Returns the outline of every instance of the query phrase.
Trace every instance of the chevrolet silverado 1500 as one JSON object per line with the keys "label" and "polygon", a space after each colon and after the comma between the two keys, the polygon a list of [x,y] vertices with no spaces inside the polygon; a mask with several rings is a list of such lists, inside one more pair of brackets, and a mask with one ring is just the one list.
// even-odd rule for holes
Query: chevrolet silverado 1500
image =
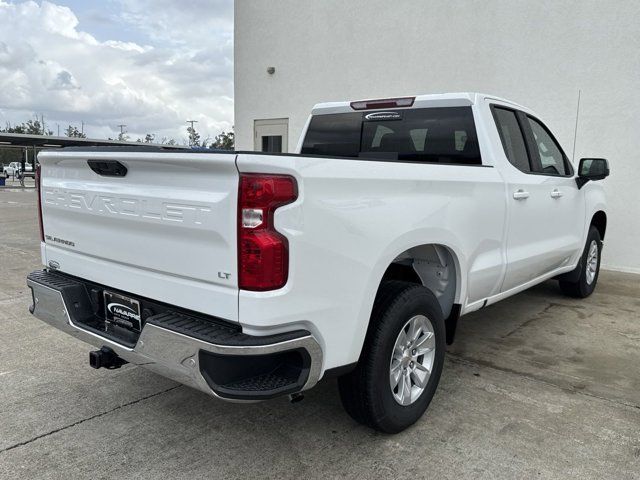
{"label": "chevrolet silverado 1500", "polygon": [[46,322],[100,349],[89,353],[92,367],[116,368],[129,361],[228,401],[257,401],[288,393],[293,399],[325,377],[336,375],[343,405],[355,420],[385,432],[398,432],[419,419],[430,403],[441,375],[446,344],[453,341],[458,318],[549,279],[556,278],[563,293],[578,297],[590,296],[596,285],[607,221],[602,181],[610,172],[606,159],[581,159],[576,171],[549,129],[532,111],[509,101],[482,94],[464,93],[321,104],[314,107],[295,154],[264,154],[256,152],[201,152],[130,148],[73,148],[41,152],[38,189],[43,269],[27,276],[33,295],[32,314]]}

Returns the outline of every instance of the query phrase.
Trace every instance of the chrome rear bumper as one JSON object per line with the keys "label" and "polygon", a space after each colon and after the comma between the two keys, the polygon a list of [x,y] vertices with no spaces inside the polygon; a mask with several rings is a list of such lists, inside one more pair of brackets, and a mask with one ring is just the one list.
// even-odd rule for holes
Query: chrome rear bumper
{"label": "chrome rear bumper", "polygon": [[[27,279],[27,285],[32,291],[34,301],[29,311],[39,319],[87,343],[99,348],[106,346],[127,362],[141,366],[154,372],[222,399],[233,401],[253,401],[271,397],[252,396],[243,381],[244,394],[235,395],[224,388],[218,388],[205,378],[202,365],[202,359],[225,357],[235,358],[253,356],[258,363],[272,354],[291,352],[301,352],[308,357],[308,368],[304,369],[305,378],[300,379],[294,391],[310,389],[319,381],[322,365],[322,349],[310,332],[302,331],[294,338],[273,335],[268,337],[250,337],[241,333],[234,337],[228,335],[219,342],[206,341],[148,322],[144,326],[134,347],[128,347],[83,327],[78,321],[74,321],[74,309],[80,308],[78,303],[69,298],[64,289],[69,286],[65,281],[81,283],[76,279],[67,279],[54,272],[33,272]],[[283,390],[282,394],[295,392]]]}

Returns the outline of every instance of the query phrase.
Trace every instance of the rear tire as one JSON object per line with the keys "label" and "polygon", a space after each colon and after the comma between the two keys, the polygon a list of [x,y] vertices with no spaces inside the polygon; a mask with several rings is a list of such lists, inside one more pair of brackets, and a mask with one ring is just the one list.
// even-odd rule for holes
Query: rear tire
{"label": "rear tire", "polygon": [[559,285],[562,292],[566,295],[577,298],[585,298],[592,294],[595,289],[598,280],[602,247],[602,243],[599,232],[593,225],[589,230],[585,247],[579,265],[574,272],[578,279],[573,281],[563,280],[559,280]]}
{"label": "rear tire", "polygon": [[339,378],[338,382],[341,399],[345,410],[358,422],[380,431],[388,433],[397,433],[412,425],[423,415],[435,393],[443,367],[445,348],[445,330],[444,319],[438,301],[432,292],[420,285],[398,281],[390,281],[382,284],[376,297],[366,338],[358,365],[353,371]]}

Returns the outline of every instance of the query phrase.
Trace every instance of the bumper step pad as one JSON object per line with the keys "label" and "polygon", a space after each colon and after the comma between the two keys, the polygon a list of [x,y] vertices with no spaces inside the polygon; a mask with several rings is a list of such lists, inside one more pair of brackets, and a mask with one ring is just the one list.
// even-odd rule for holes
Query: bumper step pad
{"label": "bumper step pad", "polygon": [[[264,391],[282,388],[286,387],[292,383],[292,377],[283,376],[275,373],[266,373],[258,376],[229,383],[224,386],[225,388],[240,391]],[[293,382],[296,382],[294,377]]]}
{"label": "bumper step pad", "polygon": [[160,327],[210,343],[221,345],[242,347],[261,346],[292,340],[309,335],[309,331],[301,330],[266,336],[253,336],[242,333],[239,328],[217,323],[198,317],[174,312],[167,312],[147,318],[146,322]]}

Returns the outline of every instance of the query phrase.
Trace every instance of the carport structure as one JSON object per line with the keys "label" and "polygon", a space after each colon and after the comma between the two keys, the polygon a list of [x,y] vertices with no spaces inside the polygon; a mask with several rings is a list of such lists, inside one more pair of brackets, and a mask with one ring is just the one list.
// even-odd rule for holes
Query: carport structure
{"label": "carport structure", "polygon": [[83,147],[101,146],[156,147],[170,149],[183,148],[185,147],[174,145],[152,144],[147,143],[112,140],[94,139],[74,137],[34,135],[26,134],[0,133],[0,150],[5,149],[20,149],[22,153],[20,161],[21,165],[21,172],[25,172],[25,164],[31,159],[32,162],[37,159],[37,153],[44,149],[51,149],[67,147]]}

